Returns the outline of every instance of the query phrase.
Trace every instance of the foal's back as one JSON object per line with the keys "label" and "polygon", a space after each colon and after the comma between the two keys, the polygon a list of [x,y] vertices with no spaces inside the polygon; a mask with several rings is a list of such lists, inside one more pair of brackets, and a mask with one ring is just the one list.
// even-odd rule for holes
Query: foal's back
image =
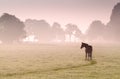
{"label": "foal's back", "polygon": [[89,44],[86,48],[86,52],[88,53],[92,53],[92,46],[90,45]]}

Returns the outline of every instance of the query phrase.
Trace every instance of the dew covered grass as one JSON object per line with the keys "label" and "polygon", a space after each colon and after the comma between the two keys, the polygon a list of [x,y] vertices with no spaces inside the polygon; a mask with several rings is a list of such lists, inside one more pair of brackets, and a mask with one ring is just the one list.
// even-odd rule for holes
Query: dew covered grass
{"label": "dew covered grass", "polygon": [[107,45],[109,46],[99,45],[94,46],[93,56],[93,60],[91,61],[85,61],[85,56],[84,49],[81,50],[78,44],[71,45],[62,45],[50,44],[28,45],[20,44],[22,45],[0,45],[0,79],[120,79],[120,47],[119,45],[113,46]]}

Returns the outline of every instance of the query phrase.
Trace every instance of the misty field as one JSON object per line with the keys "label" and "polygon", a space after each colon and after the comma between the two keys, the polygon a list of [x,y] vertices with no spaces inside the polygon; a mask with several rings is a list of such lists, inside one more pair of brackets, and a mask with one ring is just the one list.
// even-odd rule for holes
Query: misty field
{"label": "misty field", "polygon": [[85,60],[84,54],[85,56],[84,49],[81,50],[79,45],[61,45],[49,44],[33,45],[29,44],[31,45],[0,45],[0,79],[120,79],[120,48],[119,50],[120,46],[119,45],[109,46],[111,45],[106,46],[102,45],[98,45],[94,46],[93,57],[93,61],[85,61],[84,58]]}

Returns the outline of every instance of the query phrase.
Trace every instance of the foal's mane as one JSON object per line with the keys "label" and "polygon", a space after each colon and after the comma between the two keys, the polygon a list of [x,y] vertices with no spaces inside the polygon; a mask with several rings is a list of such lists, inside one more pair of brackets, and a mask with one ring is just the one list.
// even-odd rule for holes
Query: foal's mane
{"label": "foal's mane", "polygon": [[83,43],[83,44],[88,46],[88,44],[87,43]]}

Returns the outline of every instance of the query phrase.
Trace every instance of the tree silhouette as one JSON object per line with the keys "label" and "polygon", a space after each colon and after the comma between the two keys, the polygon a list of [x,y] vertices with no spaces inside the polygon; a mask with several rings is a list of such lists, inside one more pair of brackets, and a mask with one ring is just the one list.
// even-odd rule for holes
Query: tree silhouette
{"label": "tree silhouette", "polygon": [[68,34],[70,38],[71,41],[71,37],[73,34],[76,38],[80,38],[82,34],[77,25],[71,24],[67,24],[66,27],[66,31],[65,29],[66,34]]}
{"label": "tree silhouette", "polygon": [[120,41],[120,35],[119,37],[120,31],[120,3],[117,3],[114,7],[112,11],[112,13],[110,19],[110,20],[107,25],[107,32],[106,35],[107,33],[106,37],[109,39],[116,41]]}
{"label": "tree silhouette", "polygon": [[86,36],[87,38],[91,40],[94,40],[100,37],[104,38],[102,37],[104,37],[105,26],[101,21],[97,20],[95,21],[94,21],[89,25],[91,26],[87,29]]}
{"label": "tree silhouette", "polygon": [[77,27],[75,31],[75,34],[74,34],[76,38],[81,39],[83,39],[83,35],[80,29]]}
{"label": "tree silhouette", "polygon": [[65,39],[65,34],[63,29],[62,29],[60,24],[56,22],[52,25],[53,38],[55,38],[53,39],[64,41]]}
{"label": "tree silhouette", "polygon": [[66,31],[65,29],[66,34],[68,34],[71,40],[71,37],[74,31],[77,27],[76,25],[72,24],[67,24],[66,27]]}
{"label": "tree silhouette", "polygon": [[4,43],[12,43],[12,42],[20,39],[24,37],[25,37],[26,32],[24,31],[24,27],[25,27],[24,23],[17,18],[13,15],[7,14],[9,13],[4,13],[0,18],[0,40]]}
{"label": "tree silhouette", "polygon": [[35,20],[27,19],[25,22],[26,28],[25,28],[27,31],[28,35],[34,34],[39,40],[39,42],[43,42],[41,43],[46,42],[50,42],[52,39],[51,35],[52,37],[52,31],[50,25],[44,20]]}

